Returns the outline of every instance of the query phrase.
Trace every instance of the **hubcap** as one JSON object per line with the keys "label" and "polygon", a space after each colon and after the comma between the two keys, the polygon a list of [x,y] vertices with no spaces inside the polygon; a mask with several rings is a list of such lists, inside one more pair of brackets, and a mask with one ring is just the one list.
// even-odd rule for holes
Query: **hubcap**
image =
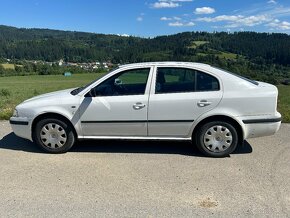
{"label": "hubcap", "polygon": [[212,152],[217,153],[222,152],[226,150],[231,146],[233,139],[231,131],[227,128],[223,126],[219,125],[217,125],[208,129],[205,134],[203,140],[206,147],[206,148]]}
{"label": "hubcap", "polygon": [[55,123],[47,123],[49,124],[44,125],[40,132],[40,137],[43,144],[48,147],[54,149],[62,147],[66,142],[67,140],[67,136],[65,131],[62,126],[59,125]]}

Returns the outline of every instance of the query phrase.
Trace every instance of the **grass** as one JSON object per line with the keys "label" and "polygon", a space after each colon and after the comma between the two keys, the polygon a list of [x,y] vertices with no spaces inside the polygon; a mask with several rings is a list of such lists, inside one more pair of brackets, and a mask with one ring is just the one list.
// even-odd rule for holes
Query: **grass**
{"label": "grass", "polygon": [[45,93],[68,88],[78,87],[86,84],[99,77],[104,74],[76,74],[70,77],[65,77],[61,75],[57,75],[41,76],[37,75],[33,76],[22,76],[4,77],[0,77],[0,119],[9,119],[13,112],[15,106],[25,100],[34,96]]}
{"label": "grass", "polygon": [[193,41],[191,45],[190,44],[189,48],[196,49],[196,48],[205,44],[210,43],[207,41]]}
{"label": "grass", "polygon": [[[209,53],[215,55],[222,59],[235,60],[237,59],[237,54],[228,52],[220,52],[216,50],[212,49],[210,49],[211,52]],[[196,54],[199,56],[206,56],[210,54],[208,53],[204,53],[200,52]]]}
{"label": "grass", "polygon": [[[104,74],[75,74],[70,77],[65,77],[61,75],[39,76],[38,75],[32,76],[0,77],[0,119],[9,119],[16,105],[29,98],[37,95],[58,90],[69,88],[78,87],[86,84],[100,77]],[[283,122],[290,122],[290,86],[279,85],[278,87],[279,91],[278,110],[282,114],[283,118]]]}
{"label": "grass", "polygon": [[232,60],[237,58],[237,54],[232,53],[228,52],[221,52],[223,53],[216,55],[219,56],[221,58],[229,59]]}
{"label": "grass", "polygon": [[278,106],[278,110],[282,115],[283,119],[283,123],[284,122],[290,123],[290,86],[280,85],[278,86],[279,92]]}

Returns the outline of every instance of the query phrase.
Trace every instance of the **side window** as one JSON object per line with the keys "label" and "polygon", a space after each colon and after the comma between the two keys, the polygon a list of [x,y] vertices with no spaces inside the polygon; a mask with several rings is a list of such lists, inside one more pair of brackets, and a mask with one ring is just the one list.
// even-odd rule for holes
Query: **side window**
{"label": "side window", "polygon": [[214,77],[208,74],[198,71],[196,71],[196,91],[216,91],[220,90],[219,81]]}
{"label": "side window", "polygon": [[218,80],[214,77],[210,75],[193,69],[181,68],[175,68],[171,67],[169,68],[161,67],[157,69],[156,85],[155,92],[157,94],[172,93],[189,92],[212,91],[217,91],[220,89]]}
{"label": "side window", "polygon": [[149,76],[150,68],[144,68],[140,69],[136,69],[124,71],[113,76],[109,78],[94,88],[91,94],[95,97],[96,96],[113,96],[134,95],[143,95],[145,92],[148,76]]}

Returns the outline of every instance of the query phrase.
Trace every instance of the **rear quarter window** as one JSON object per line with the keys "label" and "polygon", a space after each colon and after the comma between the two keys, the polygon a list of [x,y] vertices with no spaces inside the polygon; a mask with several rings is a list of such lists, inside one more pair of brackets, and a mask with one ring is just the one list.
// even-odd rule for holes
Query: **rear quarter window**
{"label": "rear quarter window", "polygon": [[220,90],[220,87],[218,79],[211,75],[198,71],[196,71],[196,91],[216,91]]}

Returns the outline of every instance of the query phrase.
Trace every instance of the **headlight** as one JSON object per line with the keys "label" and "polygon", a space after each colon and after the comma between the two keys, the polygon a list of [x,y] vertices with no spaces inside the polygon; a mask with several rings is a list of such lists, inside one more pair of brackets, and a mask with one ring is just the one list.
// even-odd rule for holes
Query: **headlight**
{"label": "headlight", "polygon": [[18,111],[15,109],[13,113],[13,117],[18,117]]}

